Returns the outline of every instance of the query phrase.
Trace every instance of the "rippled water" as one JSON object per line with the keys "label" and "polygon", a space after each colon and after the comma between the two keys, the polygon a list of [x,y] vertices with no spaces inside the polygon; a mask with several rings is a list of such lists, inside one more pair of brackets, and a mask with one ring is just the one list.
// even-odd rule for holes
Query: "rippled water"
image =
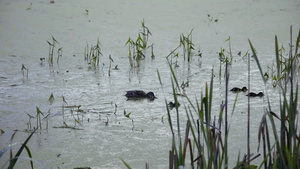
{"label": "rippled water", "polygon": [[[174,69],[179,83],[190,81],[185,93],[194,101],[195,97],[200,98],[205,88],[205,84],[210,82],[212,67],[214,71],[213,113],[217,115],[225,93],[224,78],[219,79],[219,66],[218,53],[223,47],[227,52],[229,43],[224,41],[230,37],[233,56],[233,63],[230,69],[229,87],[247,86],[247,62],[236,54],[240,51],[244,54],[249,50],[248,37],[252,42],[258,53],[263,69],[267,71],[267,66],[271,66],[274,59],[274,36],[277,35],[280,43],[288,50],[289,28],[292,24],[296,35],[299,26],[300,3],[296,0],[287,2],[275,1],[254,1],[244,2],[233,0],[227,2],[219,1],[126,1],[58,1],[51,5],[48,1],[5,1],[0,1],[0,127],[5,133],[0,136],[0,149],[7,147],[14,130],[25,131],[29,119],[26,113],[35,116],[37,106],[45,115],[50,109],[49,129],[33,136],[28,144],[38,167],[57,168],[69,168],[83,166],[106,168],[125,168],[119,157],[122,157],[131,167],[140,168],[147,163],[153,168],[167,168],[169,151],[171,147],[171,134],[166,112],[165,99],[172,101],[171,73],[167,63],[166,56],[179,45],[179,38],[182,33],[186,35],[193,29],[192,37],[196,50],[202,52],[202,58],[194,56],[190,64],[183,60],[182,49],[178,49],[180,56],[177,60],[180,67]],[[234,165],[239,152],[242,154],[246,153],[247,97],[240,93],[234,114],[229,118],[230,126],[229,146],[230,152],[230,166]],[[143,18],[151,33],[148,44],[154,43],[155,60],[151,60],[149,48],[139,69],[130,69],[128,58],[128,48],[125,44],[129,37],[136,40]],[[257,146],[257,129],[266,104],[266,97],[251,99],[251,146],[254,153]],[[278,109],[278,90],[268,86],[264,88],[259,72],[254,61],[251,58],[251,88],[252,92],[265,91],[269,96],[273,108]],[[100,67],[96,70],[90,69],[83,56],[86,44],[95,45],[99,38],[103,55],[100,59]],[[41,63],[40,58],[48,57],[49,47],[47,41],[51,41],[51,35],[59,42],[56,49],[63,47],[62,59],[51,67],[46,60]],[[154,101],[127,101],[124,95],[126,90],[138,89],[154,92],[158,99]],[[69,106],[80,105],[83,112],[78,113],[81,124],[75,126],[84,130],[53,128],[63,126],[63,121],[74,127],[75,122],[68,108],[62,116],[63,96]],[[14,142],[22,143],[30,135],[25,132],[18,132],[14,138]],[[185,108],[181,105],[180,110],[182,131],[186,122]],[[27,159],[19,159],[17,168],[30,167]],[[109,54],[114,61],[112,67],[118,66],[118,70],[112,69],[109,77],[108,73],[110,61]],[[229,93],[229,112],[231,112],[235,94]],[[9,155],[8,151],[0,160],[0,167],[4,165]],[[28,70],[28,77],[21,75],[22,63]],[[55,98],[52,105],[47,101],[52,92]],[[159,71],[163,84],[162,88],[158,79],[157,70]],[[219,21],[209,21],[208,14]],[[124,117],[124,110],[130,114],[130,118]],[[181,103],[187,103],[186,99],[180,98]],[[33,118],[32,125],[37,124]],[[46,126],[45,120],[42,127]],[[77,118],[77,112],[73,113]]]}

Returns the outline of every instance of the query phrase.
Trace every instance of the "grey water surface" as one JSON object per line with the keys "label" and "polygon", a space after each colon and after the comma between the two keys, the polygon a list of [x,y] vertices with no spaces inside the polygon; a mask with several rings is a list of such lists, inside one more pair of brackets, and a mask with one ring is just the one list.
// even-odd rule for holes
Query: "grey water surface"
{"label": "grey water surface", "polygon": [[[33,136],[28,144],[35,162],[35,168],[70,168],[87,166],[97,168],[125,168],[120,158],[121,156],[132,168],[143,168],[147,162],[151,168],[168,168],[168,157],[172,141],[172,135],[168,121],[165,100],[173,101],[170,69],[166,58],[172,50],[178,46],[181,33],[187,36],[193,28],[192,37],[195,49],[194,54],[202,53],[202,57],[193,56],[191,63],[184,61],[182,48],[176,49],[180,57],[169,56],[173,63],[177,62],[179,67],[173,67],[179,83],[189,82],[189,86],[184,89],[186,93],[195,104],[205,90],[205,84],[210,84],[212,69],[214,74],[213,105],[213,115],[219,115],[220,106],[225,97],[224,65],[222,65],[222,75],[219,77],[220,65],[218,53],[224,48],[227,57],[229,49],[229,36],[233,59],[230,69],[229,88],[248,86],[247,60],[238,55],[239,51],[243,55],[250,51],[248,39],[250,39],[256,50],[264,71],[271,73],[275,57],[274,36],[278,35],[279,43],[288,49],[290,35],[289,28],[293,26],[294,38],[299,29],[300,4],[298,0],[283,1],[257,0],[245,1],[231,0],[227,1],[211,0],[168,1],[164,0],[143,1],[133,0],[126,1],[118,0],[114,1],[94,0],[85,1],[75,0],[56,1],[52,4],[47,0],[34,1],[26,0],[0,0],[0,129],[4,131],[0,136],[0,149],[9,145],[11,137],[15,130],[20,131],[14,136],[13,143],[20,143],[13,147],[14,154],[29,135],[26,131],[29,127],[29,120],[32,126],[36,126],[36,119],[29,119],[28,115],[35,116],[38,108],[44,113],[44,117],[49,113],[48,120],[42,120],[42,130]],[[233,114],[232,109],[236,94],[229,92],[229,156],[230,168],[235,165],[239,152],[242,156],[247,150],[247,98],[244,93],[240,93]],[[251,58],[251,91],[256,92],[262,91],[268,94],[261,98],[251,98],[251,151],[256,154],[258,144],[257,139],[259,123],[267,105],[267,96],[274,111],[278,113],[279,99],[278,88],[273,88],[270,80],[265,88],[254,59]],[[143,19],[153,35],[149,37],[148,45],[154,44],[155,59],[151,59],[151,50],[148,48],[139,68],[130,68],[128,57],[128,48],[125,44],[129,38],[136,39],[141,27]],[[83,59],[86,45],[96,45],[98,38],[101,43],[101,54],[99,68],[94,69]],[[124,91],[136,89],[155,92],[156,100],[127,101]],[[179,96],[181,129],[184,133],[187,118],[184,106],[188,107],[188,101]],[[52,35],[58,42],[55,47],[53,67],[48,64],[49,46],[47,41],[52,42]],[[29,159],[19,158],[16,168],[30,168]],[[6,167],[9,157],[9,151],[0,158],[0,167]],[[62,47],[62,56],[57,64],[56,50]],[[76,126],[77,130],[59,127],[65,126],[64,122],[69,126]],[[23,76],[21,69],[23,64],[28,69]],[[54,97],[53,105],[48,100],[52,92]],[[176,112],[171,110],[172,120],[176,120]],[[161,76],[162,87],[159,80],[157,70]],[[129,118],[124,115],[124,111],[130,114]],[[260,159],[252,162],[259,165]],[[62,109],[62,105],[73,106]],[[24,151],[21,157],[28,157]],[[109,54],[114,62],[110,63]],[[78,113],[76,106],[80,106]],[[78,119],[79,124],[73,119]]]}

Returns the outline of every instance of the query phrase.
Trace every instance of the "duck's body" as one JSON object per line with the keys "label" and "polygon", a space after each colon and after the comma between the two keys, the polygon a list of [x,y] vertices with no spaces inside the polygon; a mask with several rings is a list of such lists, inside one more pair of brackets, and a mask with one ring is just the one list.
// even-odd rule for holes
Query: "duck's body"
{"label": "duck's body", "polygon": [[259,92],[258,94],[251,92],[245,96],[254,97],[260,96],[258,97],[260,97],[264,96],[263,92]]}
{"label": "duck's body", "polygon": [[129,91],[126,91],[125,97],[126,95],[127,99],[136,99],[147,98],[151,100],[153,100],[157,98],[155,97],[153,92],[151,92],[145,93],[144,91],[140,90],[133,90]]}
{"label": "duck's body", "polygon": [[233,88],[229,91],[237,92],[241,91],[246,92],[247,90],[247,88],[245,87],[241,88],[235,87]]}
{"label": "duck's body", "polygon": [[[169,102],[168,107],[169,105],[170,109],[174,109],[172,108],[176,107],[176,104],[172,102]],[[178,107],[181,105],[179,104],[181,103],[177,102],[178,103]]]}

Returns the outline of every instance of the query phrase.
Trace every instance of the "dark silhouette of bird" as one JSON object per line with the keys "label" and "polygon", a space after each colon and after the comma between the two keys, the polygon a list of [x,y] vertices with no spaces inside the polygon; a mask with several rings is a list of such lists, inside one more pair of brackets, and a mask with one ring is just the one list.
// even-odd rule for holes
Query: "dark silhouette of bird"
{"label": "dark silhouette of bird", "polygon": [[264,96],[263,92],[259,92],[258,94],[251,92],[245,96],[254,97],[260,96],[258,97],[260,97]]}
{"label": "dark silhouette of bird", "polygon": [[233,88],[229,91],[237,92],[241,91],[246,92],[247,90],[247,88],[245,87],[241,88],[235,87]]}
{"label": "dark silhouette of bird", "polygon": [[153,92],[151,92],[145,93],[144,91],[140,90],[133,90],[129,91],[126,91],[125,97],[126,96],[128,100],[135,100],[145,98],[147,98],[151,100],[157,99],[157,96],[156,98]]}

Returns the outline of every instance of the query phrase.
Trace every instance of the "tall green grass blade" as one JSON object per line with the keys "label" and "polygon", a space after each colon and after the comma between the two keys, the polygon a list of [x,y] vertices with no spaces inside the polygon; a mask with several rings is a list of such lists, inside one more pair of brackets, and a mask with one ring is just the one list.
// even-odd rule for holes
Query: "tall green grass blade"
{"label": "tall green grass blade", "polygon": [[299,29],[297,38],[295,46],[295,52],[294,57],[299,57],[298,50],[298,49],[300,46],[299,47],[300,41],[300,29]]}
{"label": "tall green grass blade", "polygon": [[250,45],[253,55],[254,58],[256,62],[258,67],[261,74],[261,76],[263,80],[264,84],[266,84],[266,80],[265,80],[264,76],[260,63],[256,54],[256,52],[250,40],[248,38],[248,41]]}
{"label": "tall green grass blade", "polygon": [[[12,152],[11,155],[11,160],[10,164],[8,168],[10,169],[14,168],[15,164],[16,164],[19,157],[26,146],[26,145],[30,139],[37,129],[38,128],[34,129],[34,130],[25,141],[20,148],[17,153],[14,157],[13,159],[12,156]],[[27,150],[28,154],[32,155],[31,154],[29,150],[29,153]],[[32,164],[32,161],[31,162]]]}
{"label": "tall green grass blade", "polygon": [[275,36],[275,54],[276,58],[277,70],[277,79],[280,86],[281,87],[282,87],[281,82],[281,66],[280,62],[279,53],[278,43],[277,36]]}
{"label": "tall green grass blade", "polygon": [[157,68],[157,73],[161,87],[163,88],[163,86],[160,74],[158,69]]}
{"label": "tall green grass blade", "polygon": [[173,78],[176,84],[176,86],[180,93],[180,86],[177,80],[176,76],[172,67],[172,65],[169,61],[168,59],[168,62],[171,72]]}
{"label": "tall green grass blade", "polygon": [[[32,159],[32,155],[30,150],[27,145],[26,147],[25,145],[25,148],[30,159]],[[34,161],[30,160],[30,165],[32,169],[33,169],[33,162]]]}
{"label": "tall green grass blade", "polygon": [[131,168],[120,156],[120,159],[127,168],[127,169],[131,169]]}

